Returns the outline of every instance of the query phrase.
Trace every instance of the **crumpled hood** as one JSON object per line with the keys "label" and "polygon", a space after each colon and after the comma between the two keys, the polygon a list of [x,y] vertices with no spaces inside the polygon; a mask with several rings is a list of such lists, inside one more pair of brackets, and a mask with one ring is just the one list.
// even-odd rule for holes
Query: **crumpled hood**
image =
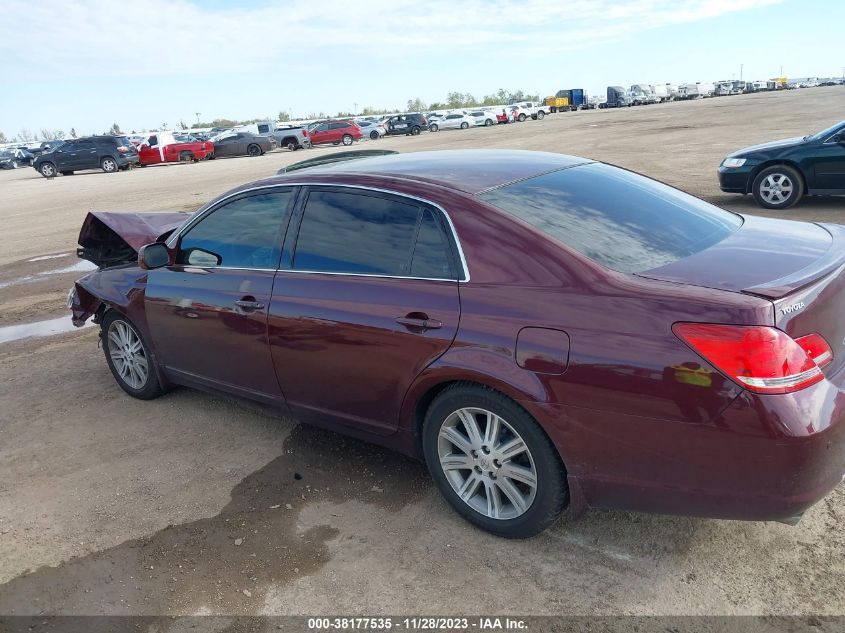
{"label": "crumpled hood", "polygon": [[134,262],[142,246],[157,241],[165,234],[180,226],[192,214],[185,212],[164,212],[160,213],[148,212],[137,213],[91,212],[85,217],[78,239],[80,247],[76,252],[79,257],[92,262],[101,268]]}
{"label": "crumpled hood", "polygon": [[779,140],[756,145],[744,148],[736,151],[729,155],[731,157],[739,157],[753,152],[765,150],[785,148],[799,145],[805,142],[803,137],[796,137],[792,138]]}

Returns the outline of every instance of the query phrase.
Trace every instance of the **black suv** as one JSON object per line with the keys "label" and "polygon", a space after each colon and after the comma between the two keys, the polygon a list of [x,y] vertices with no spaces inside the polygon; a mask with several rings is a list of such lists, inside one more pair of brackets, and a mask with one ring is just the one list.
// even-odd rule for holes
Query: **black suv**
{"label": "black suv", "polygon": [[393,116],[387,119],[384,123],[387,135],[418,135],[420,132],[428,129],[428,122],[424,115],[417,113],[410,113]]}
{"label": "black suv", "polygon": [[101,169],[107,173],[113,173],[130,167],[138,163],[138,154],[133,144],[125,136],[93,136],[67,140],[53,149],[42,154],[34,160],[33,167],[46,178],[52,178],[58,174],[69,175],[76,171],[91,169]]}

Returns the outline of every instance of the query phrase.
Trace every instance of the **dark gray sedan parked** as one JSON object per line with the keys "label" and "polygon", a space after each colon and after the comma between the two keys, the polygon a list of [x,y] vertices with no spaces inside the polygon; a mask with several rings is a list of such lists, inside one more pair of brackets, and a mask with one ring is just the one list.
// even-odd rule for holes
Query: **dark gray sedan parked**
{"label": "dark gray sedan parked", "polygon": [[270,136],[256,135],[249,132],[237,132],[232,131],[225,132],[211,139],[214,145],[214,156],[258,156],[274,149],[277,147],[275,139]]}

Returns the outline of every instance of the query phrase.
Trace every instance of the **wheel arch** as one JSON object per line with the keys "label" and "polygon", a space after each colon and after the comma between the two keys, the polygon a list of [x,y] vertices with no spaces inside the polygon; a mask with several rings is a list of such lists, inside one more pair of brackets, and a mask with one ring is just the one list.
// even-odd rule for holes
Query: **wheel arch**
{"label": "wheel arch", "polygon": [[746,193],[752,193],[754,182],[761,171],[767,168],[779,165],[786,165],[796,170],[801,178],[803,187],[803,195],[806,195],[808,188],[808,181],[807,176],[799,164],[793,160],[784,158],[774,158],[767,160],[756,166],[752,171],[748,179],[746,187]]}

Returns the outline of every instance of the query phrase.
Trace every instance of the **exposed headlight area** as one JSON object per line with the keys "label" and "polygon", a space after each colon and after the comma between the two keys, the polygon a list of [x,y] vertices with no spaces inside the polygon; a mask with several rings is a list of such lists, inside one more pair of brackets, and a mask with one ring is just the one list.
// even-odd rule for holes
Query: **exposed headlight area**
{"label": "exposed headlight area", "polygon": [[723,161],[722,166],[728,168],[737,168],[741,167],[746,163],[747,159],[743,158],[727,158]]}

